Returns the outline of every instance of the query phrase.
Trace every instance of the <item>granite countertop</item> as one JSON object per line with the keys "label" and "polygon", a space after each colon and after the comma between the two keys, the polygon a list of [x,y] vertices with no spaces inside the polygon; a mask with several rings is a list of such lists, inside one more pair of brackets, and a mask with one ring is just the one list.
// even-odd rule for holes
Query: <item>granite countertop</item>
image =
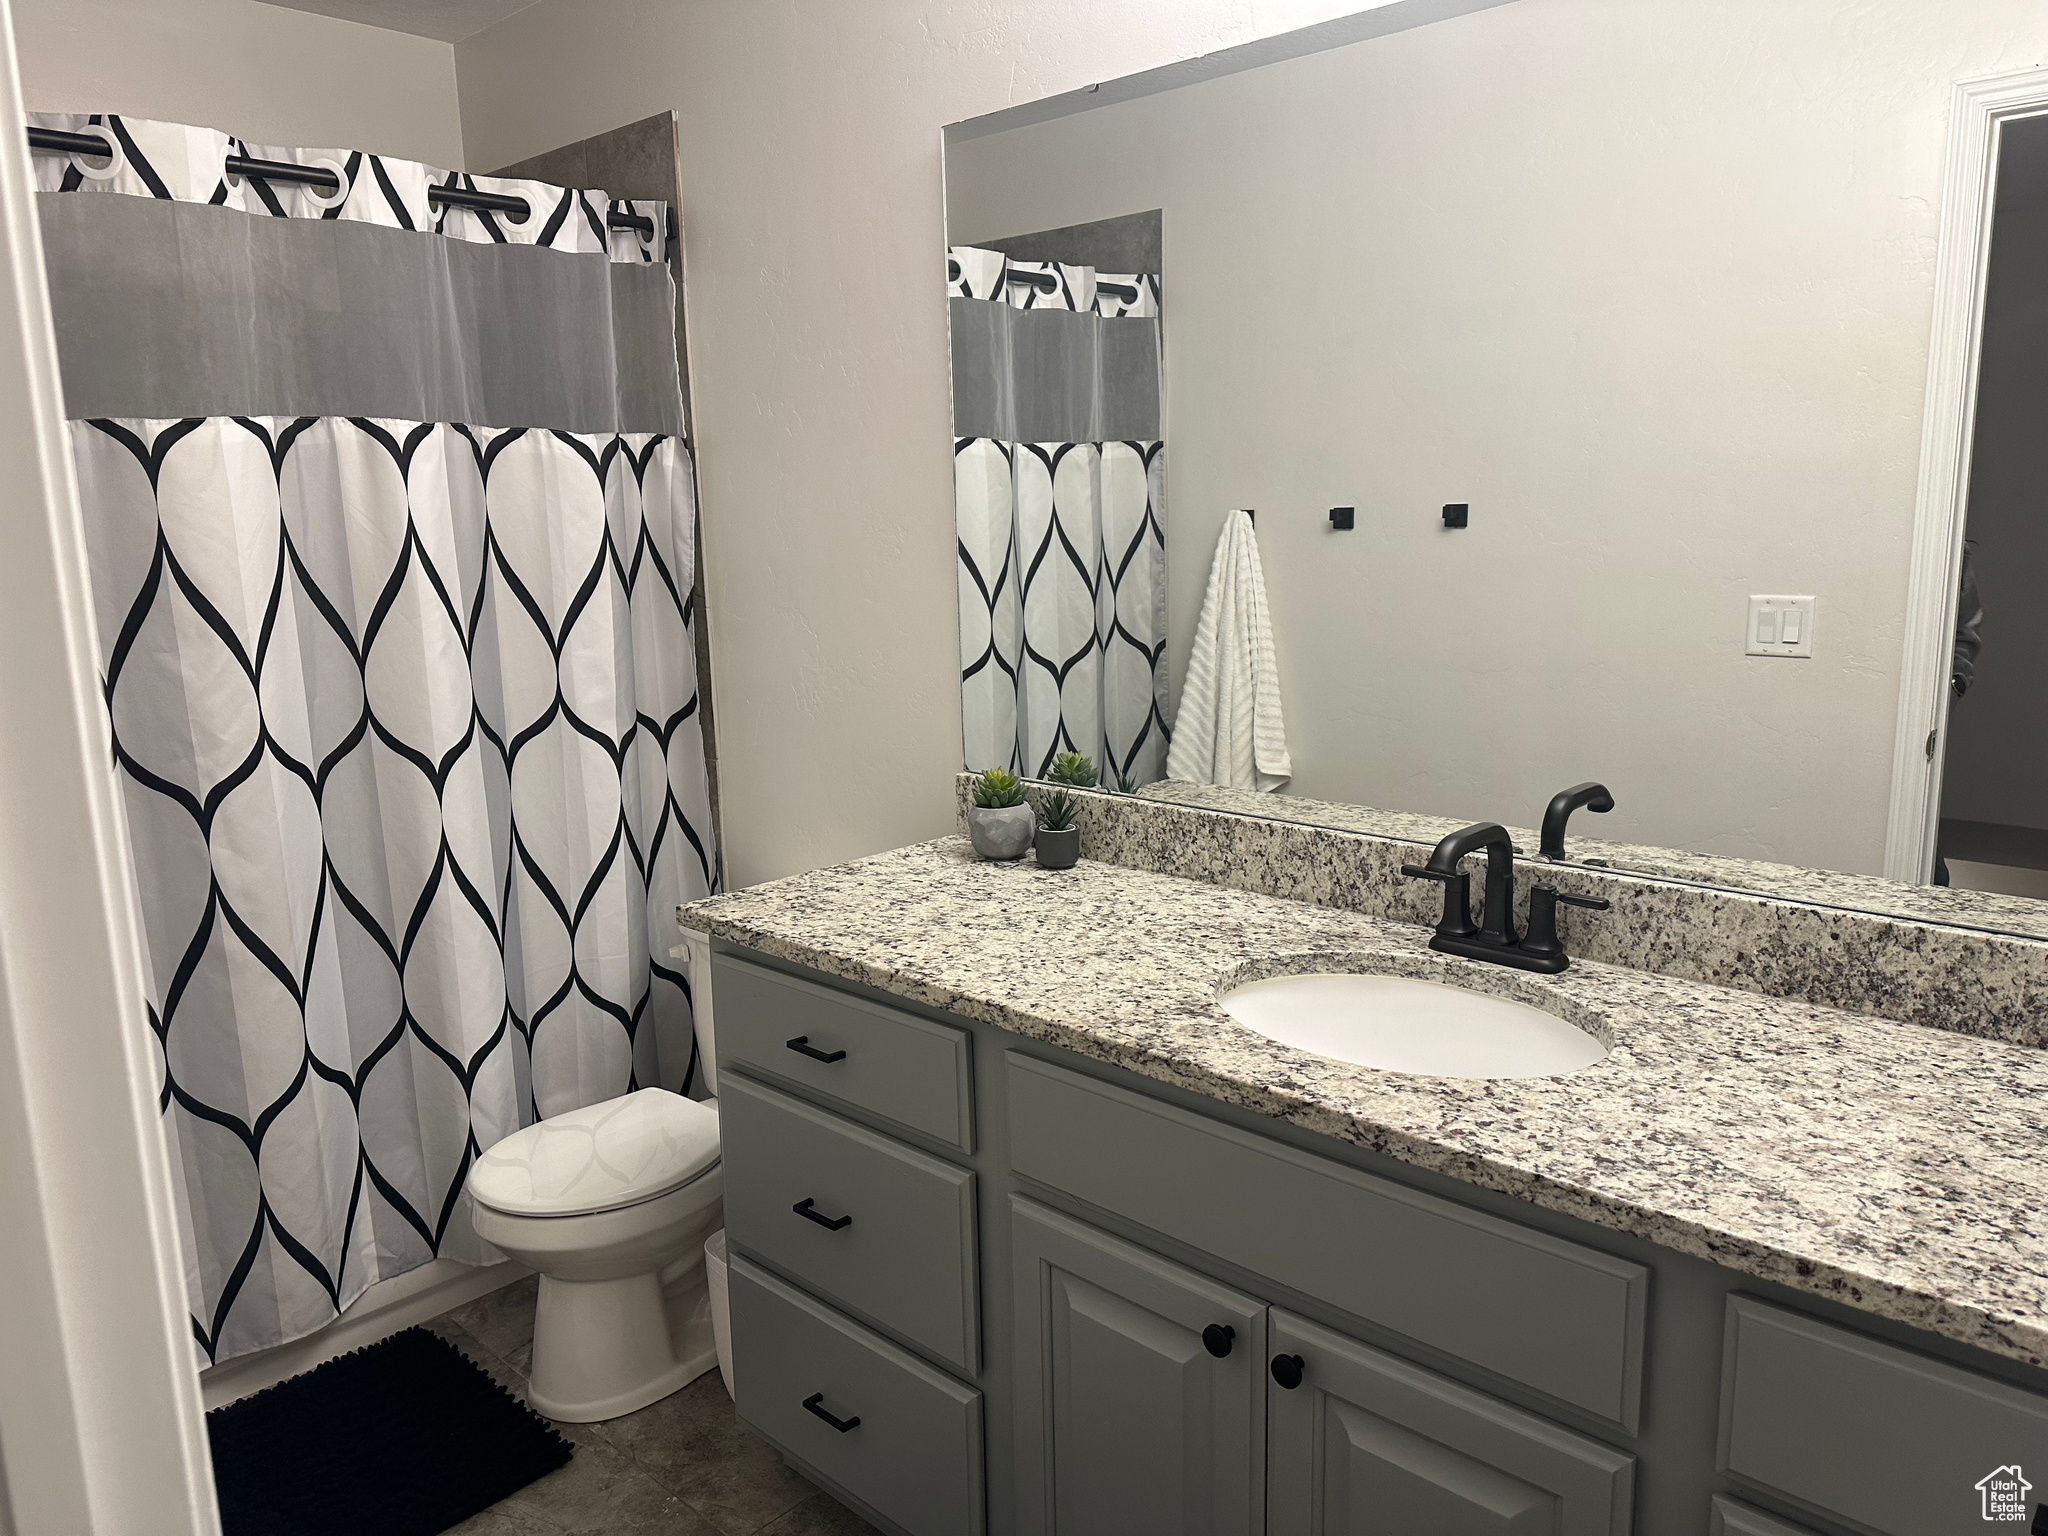
{"label": "granite countertop", "polygon": [[[1721,889],[1752,892],[1783,900],[2031,938],[2048,939],[2048,902],[2028,897],[1948,886],[1907,884],[1880,877],[1616,841],[1583,834],[1600,820],[1583,812],[1574,818],[1567,840],[1567,863]],[[1165,803],[1434,845],[1439,839],[1467,824],[1466,820],[1163,779],[1139,788],[1136,797]],[[1520,853],[1538,848],[1541,836],[1536,829],[1507,827]]]}
{"label": "granite countertop", "polygon": [[[976,861],[965,839],[949,838],[706,900],[684,910],[715,935],[813,969],[990,1024],[1471,1183],[2037,1366],[2048,1359],[2048,1052],[1586,961],[1547,978],[1430,953],[1425,928],[1086,860],[1069,872]],[[1488,1081],[1404,1076],[1341,1063],[1280,1045],[1237,1025],[1214,1002],[1220,988],[1258,975],[1343,967],[1346,958],[1550,1004],[1608,1039],[1607,1059],[1568,1078]]]}

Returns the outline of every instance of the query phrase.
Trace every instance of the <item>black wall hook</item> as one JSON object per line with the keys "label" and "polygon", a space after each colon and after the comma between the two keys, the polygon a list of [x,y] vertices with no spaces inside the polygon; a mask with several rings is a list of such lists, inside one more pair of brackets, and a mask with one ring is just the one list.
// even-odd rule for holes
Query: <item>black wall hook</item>
{"label": "black wall hook", "polygon": [[1442,509],[1442,518],[1443,526],[1448,529],[1461,529],[1468,526],[1469,504],[1445,504]]}
{"label": "black wall hook", "polygon": [[1346,506],[1329,508],[1329,521],[1333,530],[1346,531],[1354,529],[1355,520],[1355,508]]}

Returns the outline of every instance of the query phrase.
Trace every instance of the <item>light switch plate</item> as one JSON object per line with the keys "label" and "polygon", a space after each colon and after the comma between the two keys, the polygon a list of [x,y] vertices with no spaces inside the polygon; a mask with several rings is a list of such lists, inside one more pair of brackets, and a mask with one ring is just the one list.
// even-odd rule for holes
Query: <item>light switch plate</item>
{"label": "light switch plate", "polygon": [[1746,655],[1810,658],[1813,653],[1816,599],[1810,595],[1752,595],[1749,599],[1746,631]]}

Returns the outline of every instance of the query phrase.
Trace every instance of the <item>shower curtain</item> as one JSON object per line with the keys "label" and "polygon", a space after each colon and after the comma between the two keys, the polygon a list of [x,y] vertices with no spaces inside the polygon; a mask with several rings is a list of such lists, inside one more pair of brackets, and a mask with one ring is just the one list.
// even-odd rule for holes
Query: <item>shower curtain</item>
{"label": "shower curtain", "polygon": [[[165,1133],[181,1198],[193,1334],[208,1361],[279,1343],[321,1327],[371,1284],[441,1256],[484,1263],[462,1192],[473,1158],[523,1123],[648,1085],[696,1086],[687,979],[669,957],[675,903],[708,893],[716,870],[695,690],[693,472],[684,434],[663,206],[523,181],[475,178],[355,151],[250,146],[214,130],[115,117],[35,114],[34,124],[110,137],[114,161],[38,155],[39,206],[75,464],[85,513],[104,682],[144,924]],[[230,154],[330,167],[338,191],[229,176]],[[456,184],[526,199],[526,218],[437,207],[430,187]],[[644,216],[644,230],[609,229],[609,213]]]}
{"label": "shower curtain", "polygon": [[1147,783],[1162,777],[1168,733],[1165,715],[1164,476],[1158,274],[1101,274],[1086,266],[1012,260],[997,251],[953,246],[947,256],[953,354],[956,509],[965,766],[1043,775],[1057,754],[1078,750],[1093,759],[1106,785]]}

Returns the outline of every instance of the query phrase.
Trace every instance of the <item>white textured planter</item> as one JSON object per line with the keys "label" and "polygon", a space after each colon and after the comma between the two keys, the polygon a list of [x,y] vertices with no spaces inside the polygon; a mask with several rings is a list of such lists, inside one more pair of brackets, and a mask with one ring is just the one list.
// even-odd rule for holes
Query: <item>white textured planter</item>
{"label": "white textured planter", "polygon": [[983,858],[995,860],[1013,860],[1021,857],[1032,845],[1036,824],[1036,812],[1029,803],[1008,807],[987,808],[975,807],[968,810],[969,835],[976,852]]}

